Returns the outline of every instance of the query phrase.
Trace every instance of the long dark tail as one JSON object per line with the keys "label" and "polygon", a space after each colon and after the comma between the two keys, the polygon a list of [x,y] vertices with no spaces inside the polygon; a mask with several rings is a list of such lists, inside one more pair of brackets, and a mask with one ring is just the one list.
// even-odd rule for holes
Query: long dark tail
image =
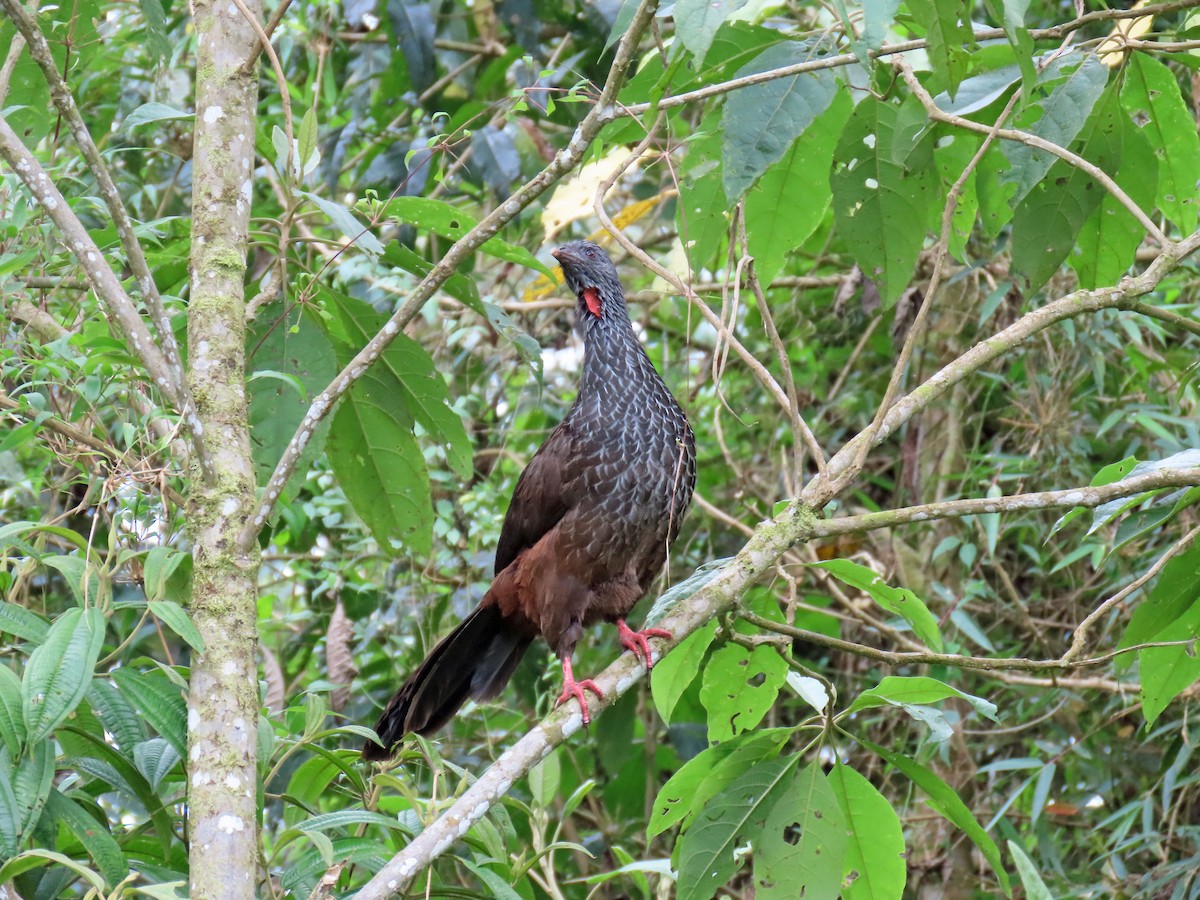
{"label": "long dark tail", "polygon": [[479,607],[438,644],[393,697],[382,714],[375,729],[383,746],[367,740],[362,751],[365,760],[382,760],[389,757],[394,746],[408,733],[427,735],[434,733],[449,721],[468,698],[490,700],[503,689],[532,641],[532,637],[513,628],[504,619],[496,605]]}

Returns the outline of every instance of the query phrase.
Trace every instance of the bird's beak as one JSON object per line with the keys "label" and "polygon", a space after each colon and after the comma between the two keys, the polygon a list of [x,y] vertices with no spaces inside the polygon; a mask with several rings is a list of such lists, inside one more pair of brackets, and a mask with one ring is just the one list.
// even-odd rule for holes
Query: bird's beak
{"label": "bird's beak", "polygon": [[552,256],[562,264],[568,261],[575,261],[576,257],[563,247],[558,247],[550,252]]}

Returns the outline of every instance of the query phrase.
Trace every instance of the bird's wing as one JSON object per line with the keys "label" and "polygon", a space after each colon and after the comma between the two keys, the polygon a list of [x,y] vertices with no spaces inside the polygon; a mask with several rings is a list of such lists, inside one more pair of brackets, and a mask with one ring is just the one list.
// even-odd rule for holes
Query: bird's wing
{"label": "bird's wing", "polygon": [[576,441],[568,422],[562,422],[552,432],[530,461],[518,480],[505,519],[497,547],[495,571],[498,575],[524,550],[532,546],[560,521],[578,499],[579,479],[573,470],[577,465]]}

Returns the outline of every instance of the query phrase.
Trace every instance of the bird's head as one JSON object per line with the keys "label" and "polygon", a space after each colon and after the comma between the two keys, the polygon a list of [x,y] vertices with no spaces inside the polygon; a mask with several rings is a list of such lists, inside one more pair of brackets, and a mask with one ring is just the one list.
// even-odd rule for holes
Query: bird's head
{"label": "bird's head", "polygon": [[625,297],[615,266],[601,247],[590,241],[582,240],[567,243],[550,252],[561,265],[567,284],[579,299],[581,314],[585,312],[595,319],[606,319],[625,316]]}

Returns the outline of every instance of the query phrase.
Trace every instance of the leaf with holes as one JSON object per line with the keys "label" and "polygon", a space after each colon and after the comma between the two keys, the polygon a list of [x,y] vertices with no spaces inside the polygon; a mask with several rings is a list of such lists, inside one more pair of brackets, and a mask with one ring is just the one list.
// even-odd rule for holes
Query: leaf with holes
{"label": "leaf with holes", "polygon": [[845,819],[836,797],[819,765],[814,763],[796,772],[772,806],[758,837],[752,839],[754,850],[753,872],[756,900],[793,900],[798,897],[811,898],[836,897],[839,892],[843,862],[848,844]]}
{"label": "leaf with holes", "polygon": [[908,7],[927,39],[929,60],[935,73],[943,78],[949,95],[953,98],[959,84],[967,74],[971,52],[974,48],[975,42],[968,11],[959,0],[909,0]]}
{"label": "leaf with holes", "polygon": [[774,703],[779,689],[785,681],[788,669],[787,664],[772,646],[758,646],[752,651],[731,642],[713,653],[705,669],[699,698],[708,713],[708,731],[710,741],[722,741],[756,726]]}
{"label": "leaf with holes", "polygon": [[707,806],[710,799],[735,780],[749,766],[775,757],[792,732],[790,728],[776,728],[750,733],[707,748],[689,760],[663,785],[655,801],[647,829],[648,836],[652,837],[679,823],[686,829],[690,821]]}
{"label": "leaf with holes", "polygon": [[930,219],[938,177],[933,162],[933,144],[928,132],[912,131],[907,126],[909,118],[898,105],[867,96],[857,106],[842,133],[834,158],[835,164],[830,179],[833,195],[833,208],[838,229],[865,275],[876,283],[886,304],[892,305],[907,288],[926,235],[925,225]]}
{"label": "leaf with holes", "polygon": [[1132,124],[1144,135],[1159,163],[1155,201],[1160,210],[1186,234],[1196,226],[1200,204],[1196,186],[1200,181],[1200,142],[1193,117],[1182,97],[1176,75],[1164,64],[1146,53],[1134,53],[1125,69],[1125,79],[1121,91],[1121,104]]}
{"label": "leaf with holes", "polygon": [[829,773],[828,780],[841,808],[847,824],[848,843],[842,870],[843,882],[842,897],[846,900],[898,900],[903,894],[907,871],[903,830],[898,816],[891,803],[861,774],[848,766],[837,764]]}
{"label": "leaf with holes", "polygon": [[736,873],[739,864],[735,854],[735,849],[760,835],[773,807],[788,787],[800,757],[792,756],[764,761],[745,770],[723,791],[712,798],[678,842],[676,851],[679,862],[678,900],[709,900]]}
{"label": "leaf with holes", "polygon": [[729,16],[743,7],[748,0],[678,0],[674,8],[674,16],[676,28],[676,36],[686,49],[692,53],[698,63],[702,61],[709,48],[718,29]]}

